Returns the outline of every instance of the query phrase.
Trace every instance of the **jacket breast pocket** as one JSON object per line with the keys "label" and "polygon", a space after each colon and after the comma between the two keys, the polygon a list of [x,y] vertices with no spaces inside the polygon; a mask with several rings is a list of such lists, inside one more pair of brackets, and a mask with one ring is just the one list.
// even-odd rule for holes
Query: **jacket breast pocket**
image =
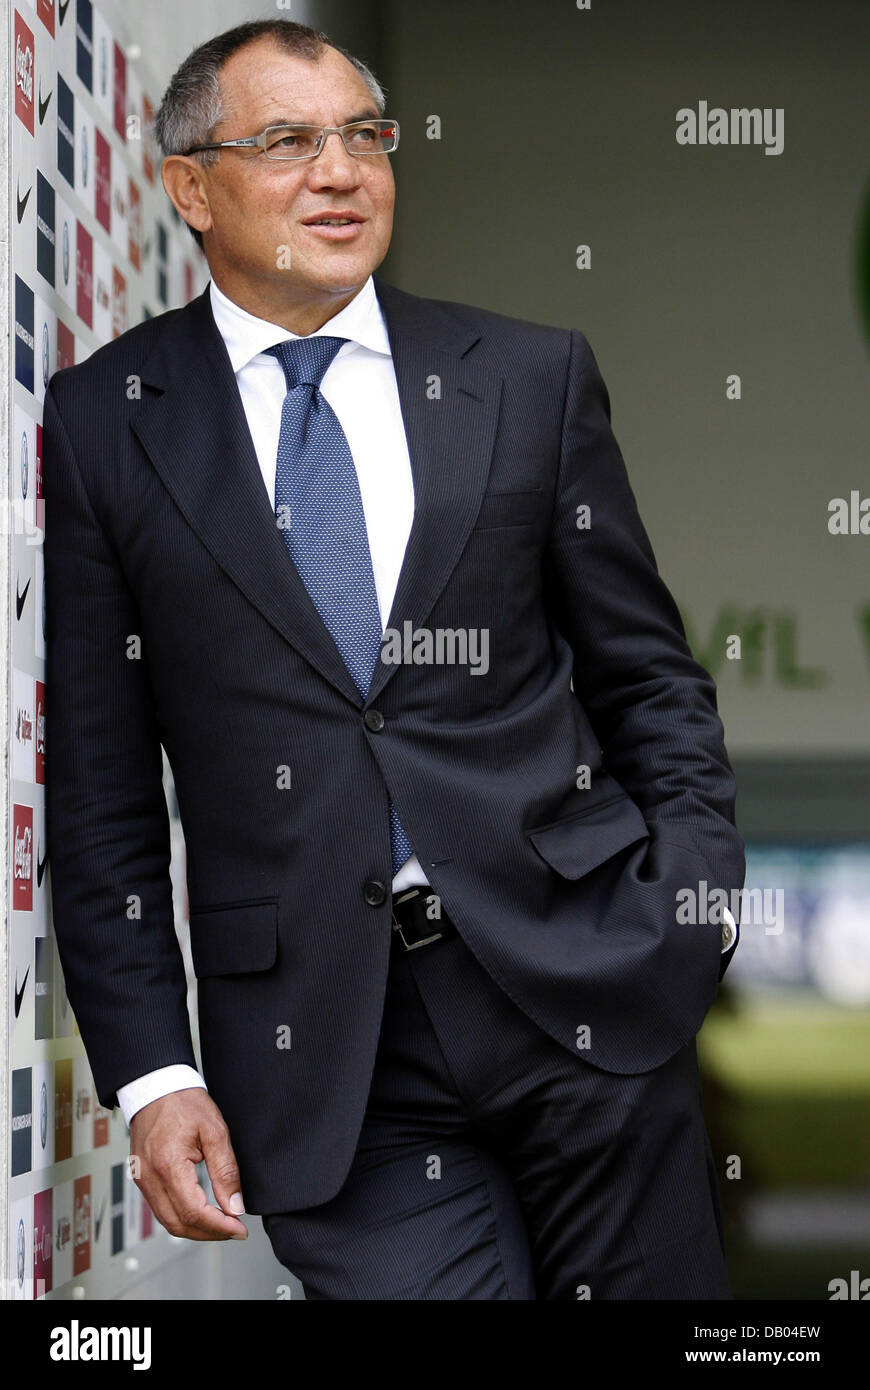
{"label": "jacket breast pocket", "polygon": [[474,530],[491,528],[524,525],[532,522],[537,518],[542,489],[517,491],[489,492],[484,495],[475,525]]}
{"label": "jacket breast pocket", "polygon": [[189,917],[192,962],[197,979],[215,976],[241,974],[267,970],[275,963],[277,956],[278,926],[278,897],[247,899],[210,906],[190,906]]}
{"label": "jacket breast pocket", "polygon": [[552,824],[532,829],[526,832],[540,856],[564,878],[574,880],[580,878],[625,848],[649,836],[649,830],[641,810],[627,795],[621,794]]}

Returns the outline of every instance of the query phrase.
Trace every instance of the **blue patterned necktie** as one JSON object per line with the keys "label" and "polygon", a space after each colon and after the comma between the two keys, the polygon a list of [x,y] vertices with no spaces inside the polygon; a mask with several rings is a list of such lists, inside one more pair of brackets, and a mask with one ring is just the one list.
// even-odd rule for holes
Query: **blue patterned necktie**
{"label": "blue patterned necktie", "polygon": [[[283,367],[287,389],[283,405],[277,460],[275,490],[275,515],[296,569],[364,700],[378,662],[382,630],[368,538],[356,470],[349,444],[338,418],[320,390],[320,383],[345,338],[316,335],[281,342],[268,350]],[[394,805],[389,801],[389,816],[393,876],[413,852]]]}

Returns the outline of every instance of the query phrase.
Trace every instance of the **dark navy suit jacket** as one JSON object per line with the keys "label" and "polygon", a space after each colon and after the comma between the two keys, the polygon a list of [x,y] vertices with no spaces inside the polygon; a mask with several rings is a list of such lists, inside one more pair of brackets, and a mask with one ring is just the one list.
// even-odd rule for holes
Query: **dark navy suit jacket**
{"label": "dark navy suit jacket", "polygon": [[[389,793],[442,906],[493,979],[543,1030],[596,1067],[623,1074],[660,1065],[698,1031],[725,968],[719,919],[681,923],[677,893],[742,887],[743,843],[734,823],[734,786],[711,678],[690,654],[676,606],[659,574],[611,428],[609,396],[584,334],[407,294],[375,278],[391,341],[415,487],[415,516],[388,626],[489,630],[489,667],[380,663],[364,703],[290,560],[261,476],[233,372],[205,294],[186,307],[146,322],[50,381],[44,416],[48,751],[47,822],[54,922],[65,978],[103,1106],[115,1104],[117,1087],[152,1069],[194,1058],[182,960],[174,930],[161,743],[173,768],[184,838],[204,1077],[230,1128],[249,1212],[287,1211],[325,1202],[341,1188],[358,1138],[374,1061],[391,939]],[[578,506],[590,507],[588,529],[577,528]]]}

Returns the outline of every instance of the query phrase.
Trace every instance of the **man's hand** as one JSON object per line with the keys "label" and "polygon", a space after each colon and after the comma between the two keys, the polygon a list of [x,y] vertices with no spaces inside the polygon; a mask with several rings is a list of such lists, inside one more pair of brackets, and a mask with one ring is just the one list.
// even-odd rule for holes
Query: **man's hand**
{"label": "man's hand", "polygon": [[[223,1116],[205,1089],[190,1088],[170,1093],[147,1104],[133,1115],[130,1126],[131,1154],[140,1160],[133,1170],[134,1179],[160,1222],[170,1234],[193,1240],[245,1239],[248,1233],[245,1225],[232,1214],[244,1211],[237,1163]],[[197,1179],[196,1164],[204,1159],[219,1208],[211,1205]]]}

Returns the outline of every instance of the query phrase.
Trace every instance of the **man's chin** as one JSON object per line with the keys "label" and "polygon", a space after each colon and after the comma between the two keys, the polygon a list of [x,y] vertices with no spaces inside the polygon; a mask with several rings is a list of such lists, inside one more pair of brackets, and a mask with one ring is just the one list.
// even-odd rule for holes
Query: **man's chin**
{"label": "man's chin", "polygon": [[355,261],[328,267],[319,266],[306,271],[297,282],[300,291],[316,297],[318,295],[336,297],[357,292],[365,283],[372,271],[372,267],[367,263]]}

